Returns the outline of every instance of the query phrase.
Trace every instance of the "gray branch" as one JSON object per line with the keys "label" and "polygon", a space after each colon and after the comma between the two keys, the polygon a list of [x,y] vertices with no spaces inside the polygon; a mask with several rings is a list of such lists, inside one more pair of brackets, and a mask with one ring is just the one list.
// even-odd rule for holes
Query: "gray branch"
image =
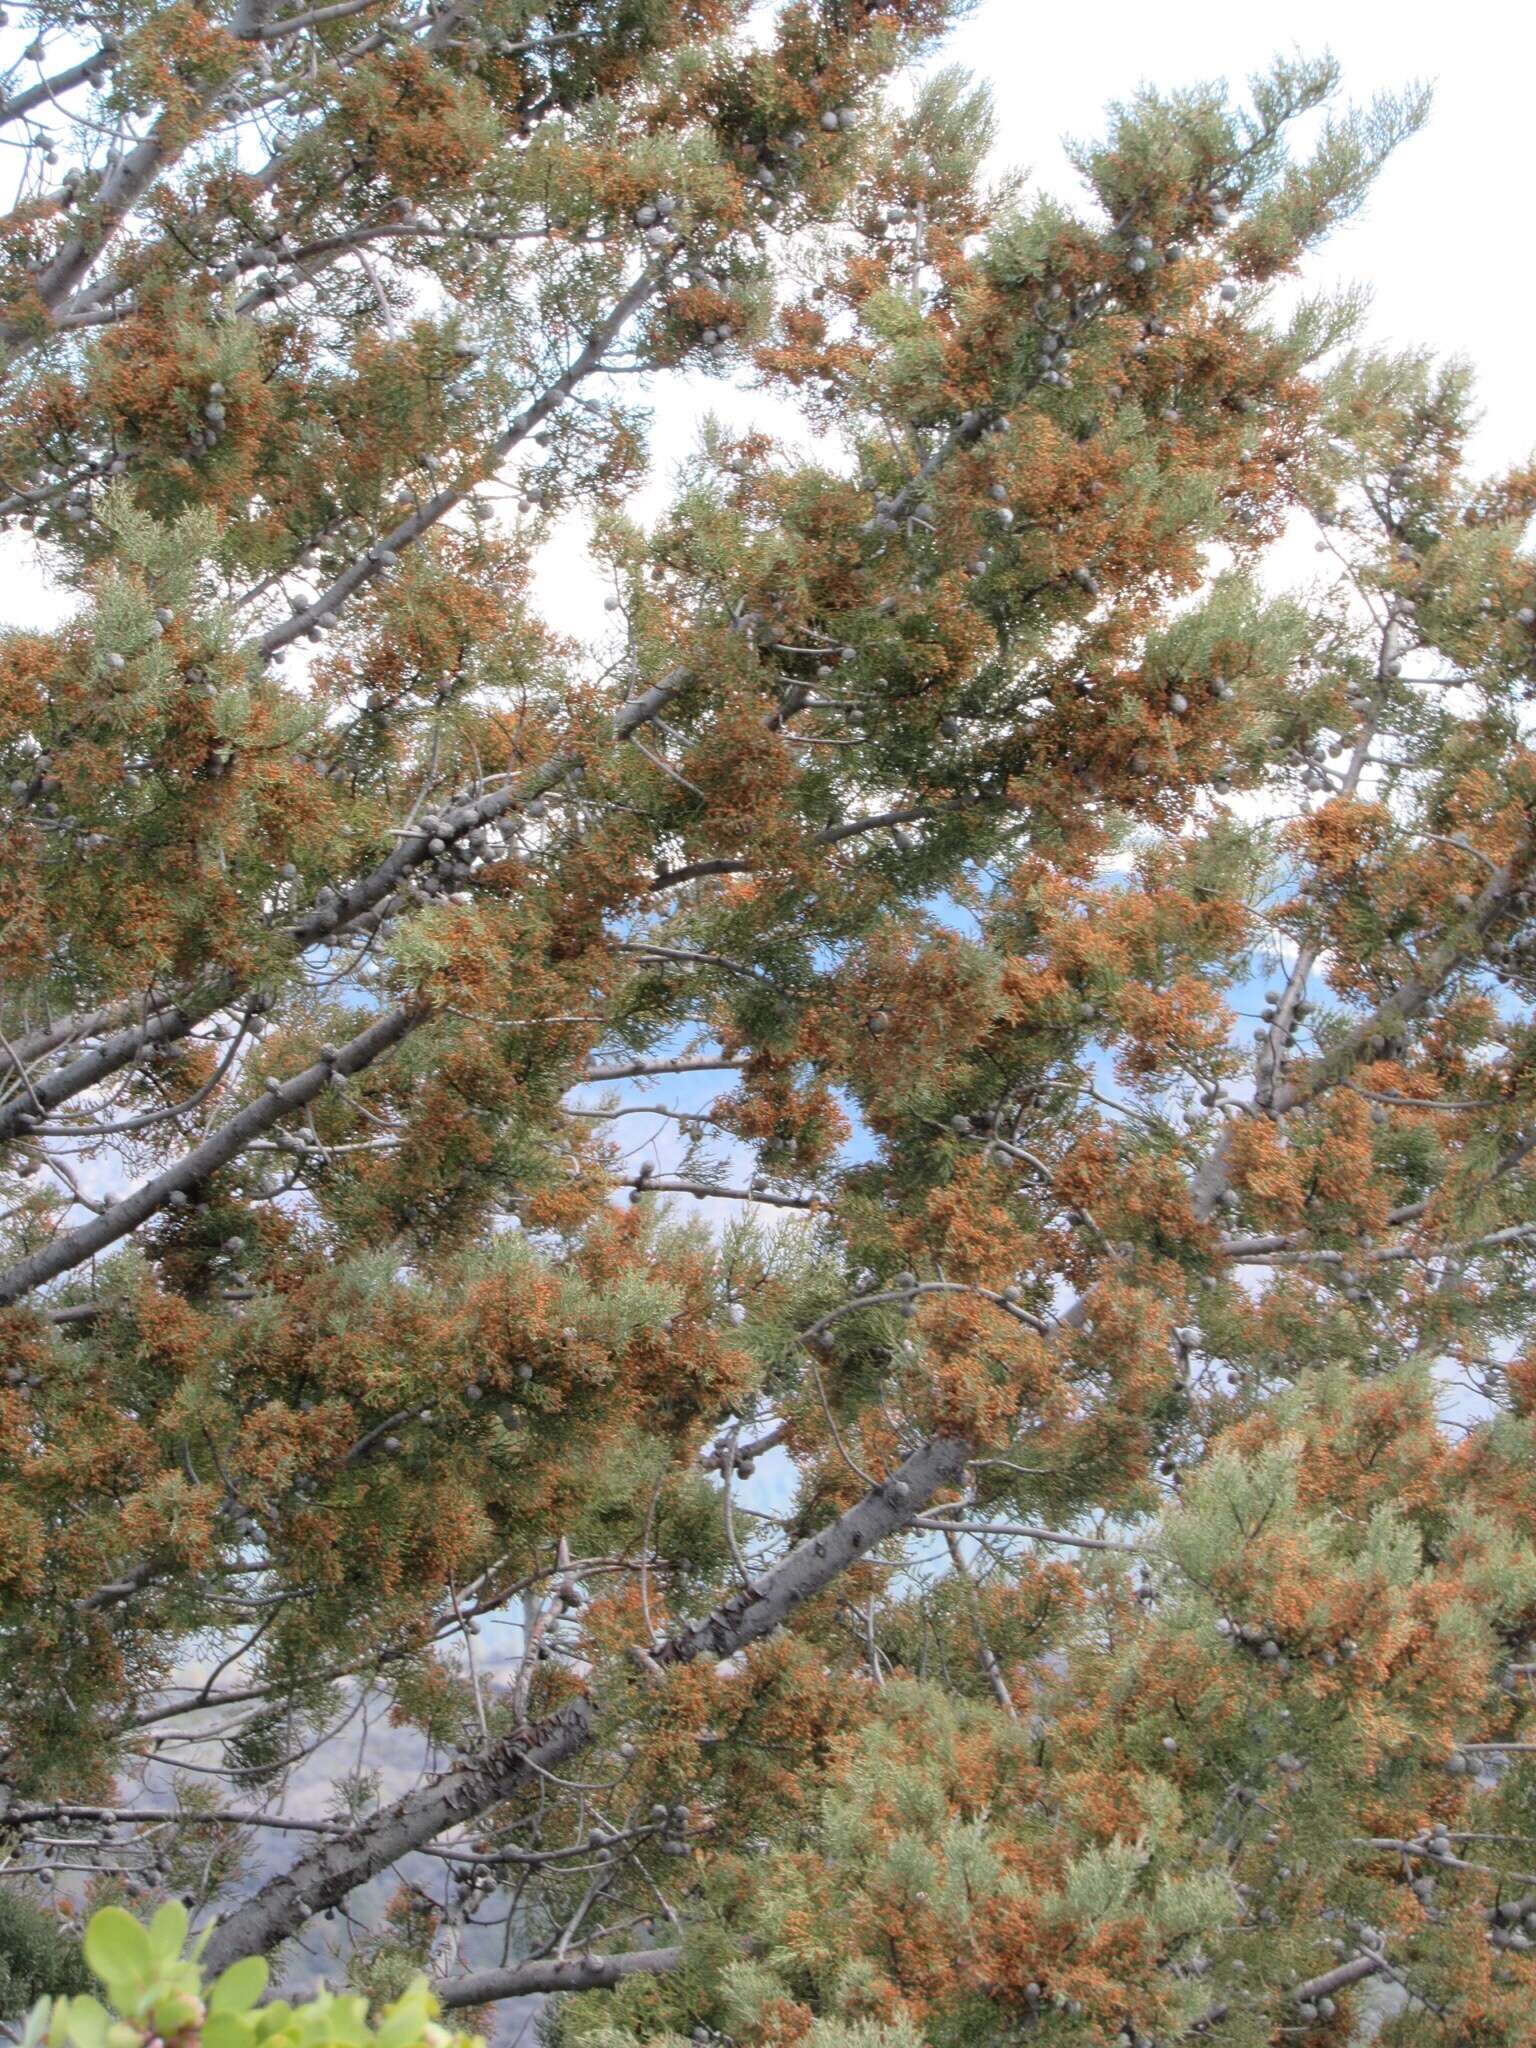
{"label": "gray branch", "polygon": [[1387,1967],[1384,1957],[1366,1952],[1294,1987],[1289,1996],[1296,2002],[1309,2001],[1330,1995],[1383,1971]]}
{"label": "gray branch", "polygon": [[[589,1694],[520,1729],[399,1800],[344,1841],[327,1841],[264,1886],[215,1929],[204,1957],[210,1975],[244,1955],[268,1951],[400,1858],[506,1800],[541,1774],[556,1769],[592,1739],[600,1714],[599,1702]],[[826,1530],[796,1546],[777,1566],[701,1620],[643,1655],[651,1673],[709,1656],[723,1659],[776,1631],[800,1605],[889,1537],[907,1528],[942,1486],[959,1480],[968,1448],[956,1440],[934,1439],[915,1450],[888,1480],[873,1490]]]}
{"label": "gray branch", "polygon": [[581,1075],[579,1085],[596,1084],[641,1077],[709,1071],[738,1070],[747,1065],[746,1056],[707,1056],[686,1056],[674,1059],[638,1057],[632,1060],[590,1067]]}
{"label": "gray branch", "polygon": [[27,113],[40,104],[51,103],[94,75],[109,61],[112,51],[103,45],[88,56],[55,74],[19,91],[0,104],[0,125],[7,124]]}
{"label": "gray branch", "polygon": [[523,1995],[613,1988],[626,1977],[641,1974],[663,1974],[680,1967],[683,1951],[678,1946],[603,1955],[584,1955],[536,1960],[503,1969],[489,1969],[454,1978],[434,1986],[435,1995],[445,2009],[478,2005]]}
{"label": "gray branch", "polygon": [[592,332],[581,352],[561,375],[491,444],[479,466],[466,480],[437,493],[380,540],[378,546],[359,556],[310,604],[264,634],[258,644],[263,654],[272,654],[331,617],[360,586],[381,571],[388,559],[416,541],[466,498],[483,478],[493,474],[513,451],[567,398],[576,385],[597,368],[610,346],[640,307],[652,296],[665,273],[660,265],[647,268]]}
{"label": "gray branch", "polygon": [[[454,810],[433,833],[422,830],[403,835],[384,860],[325,907],[310,908],[290,929],[292,950],[297,954],[330,933],[343,929],[389,898],[413,870],[432,858],[431,839],[457,840],[558,786],[583,761],[574,751],[558,755],[525,778],[489,792]],[[178,1043],[206,1019],[235,1000],[239,992],[232,979],[224,979],[157,1009],[147,1020],[117,1033],[49,1074],[38,1077],[0,1108],[0,1142],[27,1130],[40,1113],[52,1110],[125,1068],[151,1046]],[[614,720],[615,737],[623,740],[657,715],[682,687],[689,672],[678,668],[620,709]],[[115,1010],[76,1020],[76,1033],[98,1028],[97,1018],[118,1014]],[[23,1058],[30,1040],[14,1050]],[[35,1035],[42,1051],[46,1034]],[[618,1078],[601,1072],[596,1078]]]}
{"label": "gray branch", "polygon": [[[1283,1082],[1272,1095],[1267,1113],[1276,1119],[1312,1101],[1343,1081],[1369,1051],[1371,1039],[1419,1016],[1459,966],[1476,956],[1476,947],[1507,908],[1510,898],[1520,886],[1531,856],[1531,842],[1524,843],[1518,856],[1492,876],[1471,908],[1452,932],[1433,949],[1417,972],[1409,976],[1334,1049],[1294,1080]],[[1202,1221],[1210,1219],[1229,1183],[1231,1136],[1235,1123],[1230,1123],[1192,1179],[1193,1210]]]}
{"label": "gray branch", "polygon": [[317,1098],[336,1076],[359,1073],[426,1019],[426,1010],[402,1007],[386,1013],[338,1050],[334,1060],[321,1060],[258,1096],[162,1173],[139,1186],[82,1227],[60,1235],[49,1244],[0,1273],[0,1304],[14,1301],[119,1242],[167,1205],[173,1193],[188,1191],[234,1159],[254,1139],[294,1111]]}

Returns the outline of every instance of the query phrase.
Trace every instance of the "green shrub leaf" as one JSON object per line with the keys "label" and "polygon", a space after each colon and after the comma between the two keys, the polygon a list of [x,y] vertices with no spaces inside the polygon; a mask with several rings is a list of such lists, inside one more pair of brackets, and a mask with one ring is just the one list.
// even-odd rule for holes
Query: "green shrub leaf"
{"label": "green shrub leaf", "polygon": [[84,1951],[89,1966],[108,1987],[125,1982],[130,1985],[147,1977],[153,1968],[155,1957],[149,1936],[141,1925],[120,1908],[107,1906],[92,1917],[85,1934]]}
{"label": "green shrub leaf", "polygon": [[169,1961],[180,1955],[189,1925],[189,1915],[184,1905],[174,1900],[160,1905],[149,1925],[148,1937],[155,1961]]}
{"label": "green shrub leaf", "polygon": [[[209,1999],[209,2010],[211,2015],[244,2013],[257,2003],[268,1982],[269,1968],[264,1957],[252,1956],[230,1965],[220,1976],[212,1987]],[[204,2041],[207,2048],[208,2031],[205,2027]]]}
{"label": "green shrub leaf", "polygon": [[68,2001],[68,2039],[78,2048],[103,2048],[112,2018],[104,2006],[87,1993]]}
{"label": "green shrub leaf", "polygon": [[212,2013],[202,2029],[202,2048],[251,2048],[257,2036],[251,2022],[232,2009]]}

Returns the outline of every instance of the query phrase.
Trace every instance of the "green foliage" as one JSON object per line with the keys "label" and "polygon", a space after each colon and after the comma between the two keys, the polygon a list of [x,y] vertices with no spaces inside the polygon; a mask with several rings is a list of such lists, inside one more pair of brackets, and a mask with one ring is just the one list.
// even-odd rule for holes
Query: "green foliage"
{"label": "green foliage", "polygon": [[[0,522],[60,607],[55,625],[0,635],[0,1752],[8,1855],[89,1903],[187,1896],[235,1968],[206,1989],[185,1907],[91,1922],[115,2018],[18,1907],[11,1978],[65,1999],[33,2024],[60,2048],[448,2043],[416,1973],[480,1960],[487,1927],[565,1990],[548,2043],[724,2036],[738,2048],[1324,2048],[1360,2034],[1370,1989],[1299,1996],[1357,1947],[1406,1994],[1393,2048],[1445,2029],[1481,2048],[1518,2041],[1536,1986],[1528,1882],[1536,1666],[1536,470],[1473,475],[1470,376],[1414,352],[1343,355],[1360,293],[1307,296],[1306,271],[1423,98],[1343,110],[1329,58],[1139,94],[1075,153],[1083,204],[983,182],[1010,110],[949,69],[899,81],[959,11],[942,0],[503,0],[463,8],[112,9],[112,45],[50,77],[90,24],[53,0],[19,0],[2,53],[20,204],[0,236]],[[260,2005],[263,1965],[235,1960],[352,1914],[351,1998]],[[668,477],[652,424],[695,412],[700,381],[751,378],[766,426],[732,399]],[[1270,595],[1270,544],[1310,519],[1321,550],[1308,588]],[[548,580],[589,541],[607,606]]]}
{"label": "green foliage", "polygon": [[975,180],[998,141],[1000,124],[993,94],[958,67],[943,67],[922,80],[910,108],[895,125],[893,157],[897,181],[909,180],[923,188],[927,203],[939,206],[959,196],[969,201]]}
{"label": "green foliage", "polygon": [[1240,264],[1263,275],[1281,252],[1297,239],[1324,232],[1348,219],[1362,205],[1379,170],[1391,154],[1424,126],[1430,111],[1430,89],[1421,86],[1398,95],[1381,95],[1366,108],[1327,117],[1310,159],[1288,167],[1254,208],[1237,243]]}
{"label": "green foliage", "polygon": [[35,1905],[17,1889],[0,1887],[0,2014],[15,2014],[29,2007],[40,1997],[65,1997],[86,1990],[91,1982],[77,1937],[55,1915]]}
{"label": "green foliage", "polygon": [[30,2009],[20,2040],[28,2048],[134,2048],[153,2039],[174,2036],[203,2043],[205,2048],[472,2048],[473,2038],[437,2024],[438,2005],[420,1976],[372,2020],[364,1997],[323,1991],[297,2005],[279,1999],[261,2003],[270,1973],[265,1958],[253,1957],[232,1963],[206,1986],[198,1960],[207,1938],[207,1930],[183,1953],[189,1925],[185,1908],[173,1902],[163,1905],[146,1926],[118,1907],[103,1907],[91,1917],[84,1934],[84,1958],[105,1990],[106,2005],[90,1994],[42,1996]]}

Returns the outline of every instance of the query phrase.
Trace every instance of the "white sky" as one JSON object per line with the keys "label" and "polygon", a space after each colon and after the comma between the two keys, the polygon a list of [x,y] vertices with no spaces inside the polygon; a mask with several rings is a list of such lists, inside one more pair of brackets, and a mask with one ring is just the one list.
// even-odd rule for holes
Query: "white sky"
{"label": "white sky", "polygon": [[1096,0],[1094,7],[1044,10],[1023,0],[985,0],[951,39],[942,61],[959,63],[994,86],[1000,115],[1000,158],[1070,198],[1075,182],[1061,155],[1060,137],[1095,137],[1107,102],[1128,97],[1144,82],[1166,89],[1224,77],[1235,87],[1279,53],[1332,51],[1343,67],[1345,94],[1359,102],[1419,80],[1435,87],[1435,104],[1426,130],[1402,148],[1384,172],[1364,212],[1309,262],[1313,283],[1365,282],[1375,295],[1367,337],[1375,344],[1465,355],[1476,364],[1486,417],[1475,448],[1480,463],[1492,468],[1522,458],[1536,445],[1536,386],[1530,340],[1536,293],[1530,225],[1532,87],[1536,77],[1536,10],[1525,0],[1332,0],[1292,0],[1282,9],[1204,0]]}
{"label": "white sky", "polygon": [[[1069,201],[1081,196],[1060,141],[1101,133],[1104,107],[1148,82],[1167,88],[1223,77],[1238,85],[1279,51],[1334,52],[1343,66],[1345,91],[1357,100],[1422,79],[1436,88],[1430,124],[1388,165],[1362,215],[1308,262],[1310,286],[1364,281],[1374,294],[1365,338],[1376,344],[1464,355],[1476,366],[1484,416],[1473,450],[1481,467],[1497,468],[1536,450],[1536,386],[1530,340],[1536,293],[1531,259],[1529,105],[1536,68],[1536,9],[1521,0],[1333,0],[1292,0],[1284,12],[1210,0],[1098,0],[1090,20],[1081,9],[1043,10],[1025,0],[982,0],[935,61],[961,64],[994,87],[1000,115],[999,165],[1019,168]],[[658,478],[641,499],[646,511],[665,501],[666,471],[691,452],[699,412],[712,408],[739,423],[783,424],[784,413],[761,395],[731,394],[719,381],[687,377],[657,390]],[[595,622],[584,535],[565,529],[547,549],[547,612],[556,624],[585,638]],[[31,549],[0,544],[7,625],[45,624],[58,616],[59,596],[32,572]],[[1307,573],[1293,557],[1285,571]]]}
{"label": "white sky", "polygon": [[[993,87],[1000,119],[994,170],[1017,169],[1071,205],[1088,203],[1061,143],[1101,135],[1106,107],[1147,83],[1168,90],[1224,77],[1236,93],[1277,54],[1334,52],[1343,69],[1340,104],[1427,81],[1436,92],[1429,124],[1388,163],[1363,211],[1308,260],[1301,284],[1310,290],[1363,282],[1373,296],[1360,341],[1467,358],[1476,366],[1483,419],[1471,449],[1477,467],[1494,471],[1536,451],[1536,385],[1530,340],[1536,285],[1523,197],[1531,188],[1526,104],[1536,72],[1536,9],[1526,0],[1467,0],[1460,6],[1413,0],[1293,0],[1285,11],[1189,0],[1153,8],[1143,0],[1100,0],[1082,34],[1073,9],[1051,17],[1027,0],[984,0],[932,60],[934,67],[958,64]],[[635,506],[643,516],[662,510],[678,469],[690,463],[701,414],[715,411],[741,431],[752,424],[795,437],[796,417],[780,400],[701,376],[662,379],[645,396],[654,405],[656,472]],[[544,550],[543,610],[557,628],[589,639],[597,615],[582,522],[561,522]],[[1311,581],[1310,528],[1278,550],[1267,580],[1277,587]],[[617,622],[607,621],[597,636],[620,638]]]}

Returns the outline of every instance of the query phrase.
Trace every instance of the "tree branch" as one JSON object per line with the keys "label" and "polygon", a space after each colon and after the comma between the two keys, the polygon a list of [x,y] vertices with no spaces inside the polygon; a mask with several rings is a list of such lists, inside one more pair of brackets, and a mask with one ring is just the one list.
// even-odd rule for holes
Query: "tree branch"
{"label": "tree branch", "polygon": [[426,1019],[427,1011],[403,1006],[383,1015],[339,1050],[334,1060],[321,1060],[247,1104],[168,1169],[109,1206],[103,1214],[0,1272],[0,1304],[12,1302],[122,1240],[165,1206],[174,1192],[186,1192],[236,1157],[252,1139],[319,1096],[338,1076],[359,1073]]}
{"label": "tree branch", "polygon": [[[1457,929],[1433,949],[1420,971],[1406,979],[1334,1049],[1293,1080],[1282,1083],[1273,1093],[1265,1113],[1276,1119],[1319,1098],[1328,1089],[1342,1082],[1370,1049],[1370,1040],[1418,1016],[1461,964],[1471,957],[1469,941],[1482,938],[1507,907],[1508,900],[1518,887],[1530,858],[1531,842],[1527,840],[1517,856],[1492,876]],[[1209,1220],[1228,1186],[1233,1119],[1195,1175],[1192,1187],[1194,1212],[1200,1220]]]}
{"label": "tree branch", "polygon": [[[601,1707],[588,1694],[510,1735],[403,1798],[359,1828],[355,1840],[319,1846],[236,1908],[214,1931],[204,1958],[210,1974],[242,1956],[269,1950],[304,1925],[314,1912],[333,1906],[368,1879],[448,1829],[484,1812],[582,1749],[596,1732]],[[907,1528],[939,1488],[958,1479],[967,1458],[966,1446],[948,1438],[924,1443],[891,1475],[820,1535],[806,1539],[748,1589],[646,1654],[663,1671],[708,1655],[722,1660],[779,1629],[794,1611],[885,1539]]]}
{"label": "tree branch", "polygon": [[573,1086],[604,1083],[640,1077],[710,1071],[739,1070],[748,1063],[745,1055],[732,1056],[686,1056],[675,1059],[652,1059],[642,1058],[591,1067],[584,1072]]}
{"label": "tree branch", "polygon": [[569,396],[576,385],[595,370],[615,338],[638,309],[651,297],[665,273],[663,265],[650,266],[595,328],[571,365],[491,444],[468,479],[440,491],[383,537],[376,547],[354,560],[313,602],[264,634],[258,644],[262,654],[271,655],[332,616],[355,590],[385,567],[385,560],[413,543],[458,505]]}
{"label": "tree branch", "polygon": [[[324,907],[311,907],[288,929],[294,954],[345,928],[389,898],[413,870],[432,858],[432,839],[457,840],[551,790],[584,764],[578,753],[566,751],[526,777],[488,792],[451,812],[434,832],[422,829],[402,835],[385,859]],[[0,1108],[0,1142],[26,1129],[40,1111],[50,1111],[125,1067],[150,1046],[175,1044],[239,995],[233,979],[225,978],[174,1003],[168,1001],[145,1022],[119,1033],[49,1075],[37,1077],[28,1090]],[[614,718],[614,737],[623,740],[657,715],[682,687],[689,673],[680,667],[621,708]],[[96,1028],[90,1018],[77,1020],[78,1031]],[[115,1008],[95,1014],[100,1017],[118,1014]]]}
{"label": "tree branch", "polygon": [[446,2009],[483,2004],[523,1995],[612,1988],[627,1977],[640,1974],[663,1974],[680,1967],[683,1951],[678,1946],[605,1955],[539,1959],[503,1969],[489,1969],[450,1979],[433,1987],[440,2004]]}

